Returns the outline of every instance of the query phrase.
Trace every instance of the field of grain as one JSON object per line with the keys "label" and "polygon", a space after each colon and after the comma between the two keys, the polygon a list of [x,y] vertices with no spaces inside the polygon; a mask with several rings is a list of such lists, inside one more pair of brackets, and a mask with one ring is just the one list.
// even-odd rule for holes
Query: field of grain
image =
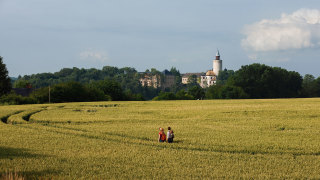
{"label": "field of grain", "polygon": [[[138,178],[149,179],[153,178],[160,179],[168,178],[173,179],[210,179],[214,178],[249,179],[320,179],[320,98],[310,99],[242,100],[226,100],[138,102],[104,102],[9,106],[0,106],[0,173],[13,172],[28,178],[81,179],[127,179]],[[172,126],[175,133],[175,142],[171,144],[157,142],[158,128]]]}

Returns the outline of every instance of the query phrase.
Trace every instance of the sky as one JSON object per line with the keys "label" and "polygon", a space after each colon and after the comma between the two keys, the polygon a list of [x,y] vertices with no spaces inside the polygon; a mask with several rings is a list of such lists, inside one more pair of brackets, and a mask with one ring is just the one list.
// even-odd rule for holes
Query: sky
{"label": "sky", "polygon": [[320,0],[314,0],[217,0],[93,0],[0,0],[0,53],[11,77],[47,72],[56,72],[63,68],[95,68],[100,69],[104,66],[132,67],[139,71],[155,68],[161,71],[175,66],[181,73],[194,72],[204,72],[212,68],[212,62],[218,48],[223,62],[223,68],[238,70],[241,66],[256,63],[260,63],[275,67],[279,67],[298,72],[302,75],[311,74],[316,77],[320,77]]}

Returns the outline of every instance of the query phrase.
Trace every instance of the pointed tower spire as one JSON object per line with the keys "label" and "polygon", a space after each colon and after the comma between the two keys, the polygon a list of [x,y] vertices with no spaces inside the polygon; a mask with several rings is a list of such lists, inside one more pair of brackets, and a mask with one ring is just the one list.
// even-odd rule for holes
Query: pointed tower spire
{"label": "pointed tower spire", "polygon": [[220,54],[218,49],[217,48],[216,59],[216,60],[220,60]]}

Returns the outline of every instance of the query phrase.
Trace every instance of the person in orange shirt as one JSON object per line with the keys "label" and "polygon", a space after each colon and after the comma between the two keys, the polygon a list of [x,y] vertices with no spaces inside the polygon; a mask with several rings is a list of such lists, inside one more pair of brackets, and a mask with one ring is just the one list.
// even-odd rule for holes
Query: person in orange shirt
{"label": "person in orange shirt", "polygon": [[158,142],[165,142],[166,140],[166,136],[164,132],[164,129],[163,128],[159,128],[160,131],[159,132]]}

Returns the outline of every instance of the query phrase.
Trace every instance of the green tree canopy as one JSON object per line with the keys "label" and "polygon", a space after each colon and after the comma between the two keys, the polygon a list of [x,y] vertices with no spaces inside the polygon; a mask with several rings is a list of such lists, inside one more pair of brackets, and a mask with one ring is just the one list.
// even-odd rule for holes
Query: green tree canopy
{"label": "green tree canopy", "polygon": [[273,67],[267,66],[263,64],[259,64],[255,64],[247,65],[240,68],[230,80],[233,83],[228,83],[234,86],[241,87],[247,95],[251,98],[277,98],[298,97],[301,89],[302,82],[302,78],[299,73],[291,71],[286,70],[278,67]]}
{"label": "green tree canopy", "polygon": [[11,79],[9,78],[8,73],[6,66],[3,62],[3,59],[0,55],[0,96],[4,95],[10,92],[12,87],[11,83]]}
{"label": "green tree canopy", "polygon": [[13,85],[14,88],[26,88],[31,87],[31,85],[28,80],[20,79],[18,80],[16,80]]}
{"label": "green tree canopy", "polygon": [[197,85],[199,86],[198,82],[198,78],[197,75],[194,74],[188,77],[188,87],[198,86]]}
{"label": "green tree canopy", "polygon": [[231,70],[224,69],[224,70],[219,72],[219,74],[217,78],[217,84],[222,85],[226,84],[226,83],[230,76],[231,77],[233,74],[234,76],[234,72],[235,71]]}
{"label": "green tree canopy", "polygon": [[112,100],[118,101],[116,100],[125,100],[123,91],[119,83],[113,80],[110,80],[106,79],[106,80],[94,82],[91,85],[92,89],[93,87],[101,90],[105,93],[104,94],[109,96],[113,99]]}
{"label": "green tree canopy", "polygon": [[193,86],[188,88],[188,94],[192,96],[193,97],[195,98],[193,99],[203,99],[205,95],[204,89],[197,85]]}
{"label": "green tree canopy", "polygon": [[315,97],[319,96],[318,91],[320,90],[319,85],[317,82],[317,81],[314,76],[310,74],[306,74],[303,79],[301,95],[303,97]]}

